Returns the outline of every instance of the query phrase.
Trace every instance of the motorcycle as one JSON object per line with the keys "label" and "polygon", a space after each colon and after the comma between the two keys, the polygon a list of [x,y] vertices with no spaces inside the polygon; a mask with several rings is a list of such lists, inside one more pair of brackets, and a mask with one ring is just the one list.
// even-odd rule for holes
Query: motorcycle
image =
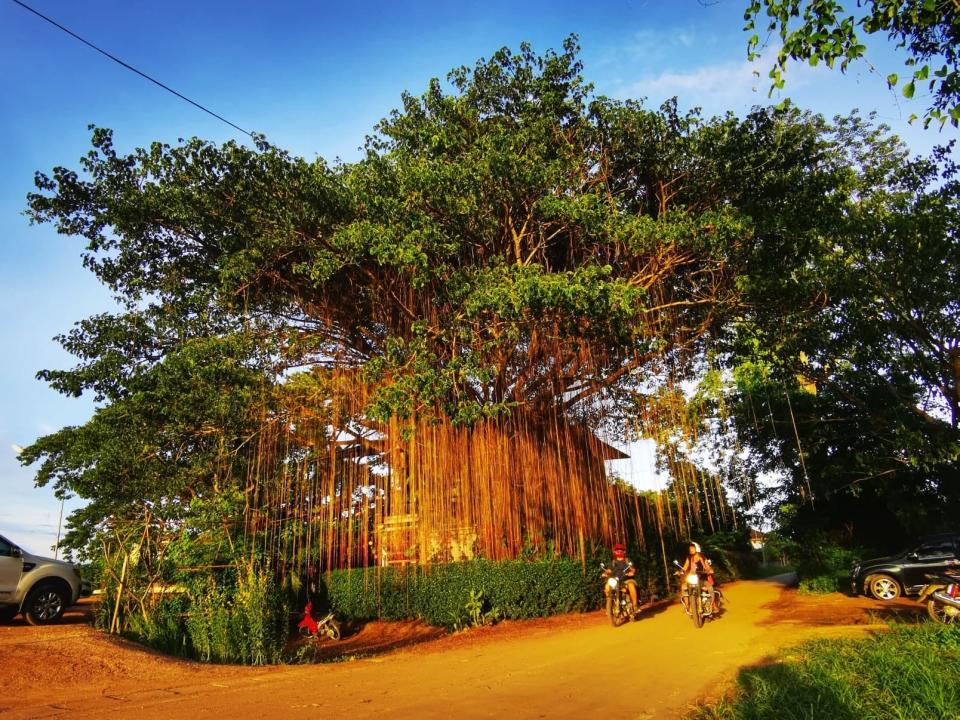
{"label": "motorcycle", "polygon": [[304,609],[304,616],[298,625],[298,629],[301,634],[307,636],[319,637],[321,634],[326,636],[335,641],[341,640],[341,628],[332,611],[328,612],[322,619],[316,620],[312,615],[312,601],[308,601]]}
{"label": "motorcycle", "polygon": [[[705,581],[705,574],[691,573],[684,576],[685,584],[681,591],[680,599],[685,612],[693,621],[695,626],[699,629],[703,626],[705,619],[714,617],[718,614],[724,599],[722,592],[714,587],[711,603],[711,587]],[[681,570],[674,574],[681,577],[683,567],[674,559],[673,564]]]}
{"label": "motorcycle", "polygon": [[634,619],[637,609],[634,605],[625,583],[627,570],[633,566],[631,562],[621,573],[615,573],[601,562],[602,577],[606,578],[604,589],[606,600],[606,614],[612,626],[616,627]]}
{"label": "motorcycle", "polygon": [[928,615],[935,621],[946,624],[960,623],[960,577],[946,574],[926,574],[926,578],[929,582],[921,590],[918,600],[926,603]]}

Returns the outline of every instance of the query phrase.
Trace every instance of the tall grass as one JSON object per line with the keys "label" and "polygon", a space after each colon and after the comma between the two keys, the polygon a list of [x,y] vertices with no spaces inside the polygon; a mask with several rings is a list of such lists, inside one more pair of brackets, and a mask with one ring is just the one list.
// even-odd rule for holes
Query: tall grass
{"label": "tall grass", "polygon": [[210,578],[206,584],[195,589],[191,597],[192,602],[186,618],[185,628],[195,655],[200,661],[262,665],[280,661],[288,630],[288,611],[281,593],[266,573],[251,568],[240,572],[235,586],[219,586]]}
{"label": "tall grass", "polygon": [[741,671],[734,695],[711,707],[701,708],[692,715],[693,720],[922,720],[938,718],[960,718],[960,628],[930,624],[915,626],[895,626],[889,631],[867,639],[815,640],[783,653],[771,664]]}
{"label": "tall grass", "polygon": [[[286,598],[269,573],[252,566],[217,574],[208,574],[196,579],[178,593],[153,597],[148,595],[133,611],[126,614],[124,634],[132,639],[172,655],[194,658],[204,662],[262,665],[281,662],[290,624],[290,610]],[[95,622],[103,629],[109,626],[113,603],[109,597],[102,603]]]}

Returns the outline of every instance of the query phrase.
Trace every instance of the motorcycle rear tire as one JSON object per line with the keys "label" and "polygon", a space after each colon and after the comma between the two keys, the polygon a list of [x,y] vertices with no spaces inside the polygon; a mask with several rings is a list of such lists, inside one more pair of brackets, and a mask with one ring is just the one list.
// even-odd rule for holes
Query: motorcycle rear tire
{"label": "motorcycle rear tire", "polygon": [[931,598],[927,603],[927,611],[930,618],[939,623],[946,624],[960,624],[960,613],[935,599]]}

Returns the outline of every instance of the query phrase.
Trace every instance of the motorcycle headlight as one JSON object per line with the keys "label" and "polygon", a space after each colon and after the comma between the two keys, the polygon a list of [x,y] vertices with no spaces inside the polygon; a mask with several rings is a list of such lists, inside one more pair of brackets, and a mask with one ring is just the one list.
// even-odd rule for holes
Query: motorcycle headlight
{"label": "motorcycle headlight", "polygon": [[607,586],[611,589],[615,589],[618,585],[618,579],[615,577],[610,577],[607,582]]}
{"label": "motorcycle headlight", "polygon": [[699,585],[699,578],[697,574],[693,573],[688,575],[685,582],[689,585]]}

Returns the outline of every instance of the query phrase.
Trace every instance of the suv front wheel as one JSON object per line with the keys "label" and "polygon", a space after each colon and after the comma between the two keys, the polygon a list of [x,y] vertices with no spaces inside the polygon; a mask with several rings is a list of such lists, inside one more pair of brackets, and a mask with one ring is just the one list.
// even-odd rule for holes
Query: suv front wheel
{"label": "suv front wheel", "polygon": [[885,601],[893,600],[899,597],[901,592],[899,583],[893,578],[888,575],[880,574],[870,578],[868,585],[870,593],[877,599]]}
{"label": "suv front wheel", "polygon": [[31,590],[23,607],[23,616],[30,625],[41,625],[54,622],[62,616],[67,606],[68,602],[65,591],[57,585],[52,583],[45,583]]}

